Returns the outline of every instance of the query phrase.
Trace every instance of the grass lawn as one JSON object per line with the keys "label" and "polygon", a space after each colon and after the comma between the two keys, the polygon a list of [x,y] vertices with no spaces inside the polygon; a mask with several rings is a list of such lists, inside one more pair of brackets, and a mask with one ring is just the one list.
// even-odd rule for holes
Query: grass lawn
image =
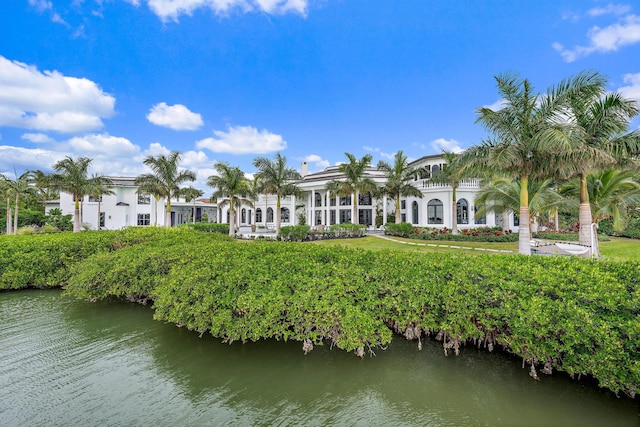
{"label": "grass lawn", "polygon": [[[329,246],[334,245],[372,250],[380,250],[384,249],[423,252],[438,252],[461,253],[472,255],[481,254],[493,254],[506,253],[498,251],[511,251],[512,255],[518,252],[518,242],[499,243],[479,242],[425,241],[393,237],[393,241],[373,236],[367,236],[362,238],[352,239],[339,239],[314,241],[313,244],[325,245]],[[613,237],[607,242],[600,242],[600,251],[603,258],[618,260],[629,260],[640,261],[640,240]],[[482,251],[474,248],[491,249],[495,251]],[[460,248],[450,248],[456,245]]]}

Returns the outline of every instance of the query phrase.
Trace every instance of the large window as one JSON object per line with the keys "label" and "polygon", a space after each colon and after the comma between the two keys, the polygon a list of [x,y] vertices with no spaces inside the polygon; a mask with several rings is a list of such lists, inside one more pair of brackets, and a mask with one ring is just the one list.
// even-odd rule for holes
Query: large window
{"label": "large window", "polygon": [[418,204],[417,201],[413,201],[412,204],[412,224],[418,224],[419,222],[418,208]]}
{"label": "large window", "polygon": [[456,219],[458,224],[469,224],[469,205],[466,199],[460,199],[456,204]]}
{"label": "large window", "polygon": [[438,199],[433,199],[428,202],[427,209],[428,224],[443,224],[443,203]]}
{"label": "large window", "polygon": [[262,210],[259,208],[257,208],[256,211],[256,223],[261,222],[262,222]]}
{"label": "large window", "polygon": [[329,201],[331,207],[332,206],[336,206],[336,197],[331,197]]}
{"label": "large window", "polygon": [[322,205],[322,196],[320,193],[316,192],[315,193],[315,207],[321,207]]}
{"label": "large window", "polygon": [[400,205],[401,210],[402,210],[406,209],[406,200],[401,200]]}
{"label": "large window", "polygon": [[150,225],[150,214],[146,213],[148,214],[138,214],[137,217],[137,225],[140,226],[146,226]]}
{"label": "large window", "polygon": [[88,201],[91,202],[102,202],[102,195],[101,195],[98,197],[89,196]]}
{"label": "large window", "polygon": [[100,212],[99,225],[100,229],[101,228],[105,227],[105,212]]}
{"label": "large window", "polygon": [[274,215],[273,210],[270,206],[267,210],[267,222],[274,222],[273,213]]}
{"label": "large window", "polygon": [[339,221],[339,223],[350,223],[351,221],[351,210],[349,209],[341,209],[339,212],[340,216]]}
{"label": "large window", "polygon": [[332,225],[336,224],[336,212],[335,210],[331,210],[330,213],[330,225]]}
{"label": "large window", "polygon": [[475,224],[481,225],[485,225],[486,223],[486,215],[478,216],[477,217],[477,212],[483,207],[481,206],[475,206],[474,209],[474,220]]}
{"label": "large window", "polygon": [[358,204],[362,206],[371,206],[372,204],[372,197],[371,193],[366,193],[368,194],[361,194],[359,195]]}
{"label": "large window", "polygon": [[246,223],[246,210],[244,207],[241,211],[241,223],[244,224]]}
{"label": "large window", "polygon": [[151,203],[151,198],[150,194],[148,194],[138,193],[137,204],[147,205]]}
{"label": "large window", "polygon": [[322,211],[320,210],[316,210],[315,213],[315,217],[314,224],[317,225],[321,225],[322,223]]}
{"label": "large window", "polygon": [[289,223],[290,221],[290,213],[289,209],[285,207],[281,207],[281,222]]}
{"label": "large window", "polygon": [[345,197],[340,197],[340,206],[350,206],[351,204],[351,196],[343,196]]}

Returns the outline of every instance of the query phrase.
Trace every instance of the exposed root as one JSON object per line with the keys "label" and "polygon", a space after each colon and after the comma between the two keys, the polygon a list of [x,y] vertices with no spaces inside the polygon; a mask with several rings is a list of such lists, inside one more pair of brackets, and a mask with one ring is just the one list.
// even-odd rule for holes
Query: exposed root
{"label": "exposed root", "polygon": [[362,347],[358,347],[355,352],[356,356],[360,357],[361,359],[364,358],[365,352],[364,347],[360,346]]}
{"label": "exposed root", "polygon": [[311,351],[312,351],[314,347],[312,342],[309,338],[305,339],[304,338],[302,348],[303,350],[305,355],[306,355]]}

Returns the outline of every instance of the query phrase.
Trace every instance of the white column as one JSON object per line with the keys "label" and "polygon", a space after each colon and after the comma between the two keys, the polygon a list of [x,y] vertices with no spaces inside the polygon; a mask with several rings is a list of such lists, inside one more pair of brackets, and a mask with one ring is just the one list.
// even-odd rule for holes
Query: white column
{"label": "white column", "polygon": [[290,224],[295,226],[296,224],[297,226],[296,209],[296,199],[295,195],[291,195],[292,203],[291,201],[290,218]]}
{"label": "white column", "polygon": [[386,225],[387,221],[387,194],[383,195],[383,225]]}

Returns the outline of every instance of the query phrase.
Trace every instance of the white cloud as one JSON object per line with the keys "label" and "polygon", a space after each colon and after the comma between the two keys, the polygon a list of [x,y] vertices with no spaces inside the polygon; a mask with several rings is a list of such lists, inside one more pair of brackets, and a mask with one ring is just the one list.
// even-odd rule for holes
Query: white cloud
{"label": "white cloud", "polygon": [[628,85],[621,87],[617,90],[625,97],[635,99],[640,103],[640,72],[635,74],[627,74],[623,76],[623,82]]}
{"label": "white cloud", "polygon": [[325,169],[330,166],[330,162],[318,155],[312,154],[308,155],[300,160],[305,161],[310,165],[312,165],[311,171],[315,172],[316,171],[321,171]]}
{"label": "white cloud", "polygon": [[43,12],[49,10],[53,8],[51,1],[47,0],[29,0],[28,3],[39,12]]}
{"label": "white cloud", "polygon": [[143,153],[145,157],[150,155],[153,156],[164,155],[166,156],[170,154],[171,150],[170,150],[159,143],[151,143],[148,149],[143,152],[145,153]]}
{"label": "white cloud", "polygon": [[182,154],[182,158],[180,164],[188,168],[195,168],[211,166],[211,162],[206,154],[202,151],[195,151],[191,150],[193,151],[188,151]]}
{"label": "white cloud", "polygon": [[85,78],[67,77],[56,71],[40,72],[34,67],[16,61],[12,61],[0,56],[0,125],[45,131],[51,130],[66,133],[74,133],[94,130],[103,127],[102,119],[110,117],[114,114],[115,98],[103,92],[97,84]]}
{"label": "white cloud", "polygon": [[92,134],[79,137],[74,137],[68,141],[69,146],[76,152],[82,155],[89,157],[103,155],[115,158],[118,157],[130,157],[140,152],[140,148],[132,143],[127,139],[123,137],[118,137],[107,134]]}
{"label": "white cloud", "polygon": [[259,11],[271,14],[282,14],[292,12],[305,16],[308,4],[308,0],[147,0],[147,4],[151,11],[159,17],[163,22],[172,21],[177,22],[180,15],[186,15],[191,16],[195,10],[203,8],[209,8],[217,14],[222,15],[228,14],[233,10],[238,10],[244,13],[255,11]]}
{"label": "white cloud", "polygon": [[50,170],[52,165],[65,157],[65,153],[37,148],[33,149],[5,145],[0,147],[0,170],[10,171],[17,170],[18,175],[27,170]]}
{"label": "white cloud", "polygon": [[21,139],[27,140],[32,142],[35,143],[51,143],[55,142],[55,140],[47,135],[42,133],[26,133],[21,136]]}
{"label": "white cloud", "polygon": [[190,111],[185,105],[177,104],[169,107],[166,103],[162,102],[161,103],[154,105],[146,117],[151,123],[176,130],[196,130],[203,125],[203,121],[201,115]]}
{"label": "white cloud", "polygon": [[589,41],[588,46],[577,46],[572,49],[568,49],[558,42],[553,43],[552,47],[559,52],[565,62],[572,62],[580,58],[596,52],[609,52],[616,51],[622,47],[640,42],[640,17],[632,14],[621,19],[616,23],[603,28],[596,26],[592,27],[587,34]]}
{"label": "white cloud", "polygon": [[588,15],[593,16],[593,17],[598,16],[610,14],[617,15],[622,15],[631,11],[631,6],[622,4],[608,4],[607,6],[601,7],[593,8],[588,11]]}
{"label": "white cloud", "polygon": [[447,140],[443,138],[439,138],[431,142],[431,147],[439,153],[443,151],[457,153],[464,151],[464,149],[460,147],[460,143],[454,139]]}
{"label": "white cloud", "polygon": [[365,151],[376,153],[380,155],[382,157],[386,158],[390,160],[394,158],[395,153],[386,153],[381,151],[381,149],[367,146],[362,146]]}
{"label": "white cloud", "polygon": [[505,99],[500,99],[498,100],[492,104],[483,106],[484,108],[488,108],[494,111],[498,111],[504,108],[508,103]]}
{"label": "white cloud", "polygon": [[283,150],[286,148],[287,144],[283,139],[281,135],[274,134],[264,129],[260,131],[253,127],[249,126],[241,126],[231,127],[230,125],[227,132],[216,130],[213,131],[215,138],[211,137],[196,142],[196,148],[200,149],[205,148],[215,152],[237,154],[263,154]]}

